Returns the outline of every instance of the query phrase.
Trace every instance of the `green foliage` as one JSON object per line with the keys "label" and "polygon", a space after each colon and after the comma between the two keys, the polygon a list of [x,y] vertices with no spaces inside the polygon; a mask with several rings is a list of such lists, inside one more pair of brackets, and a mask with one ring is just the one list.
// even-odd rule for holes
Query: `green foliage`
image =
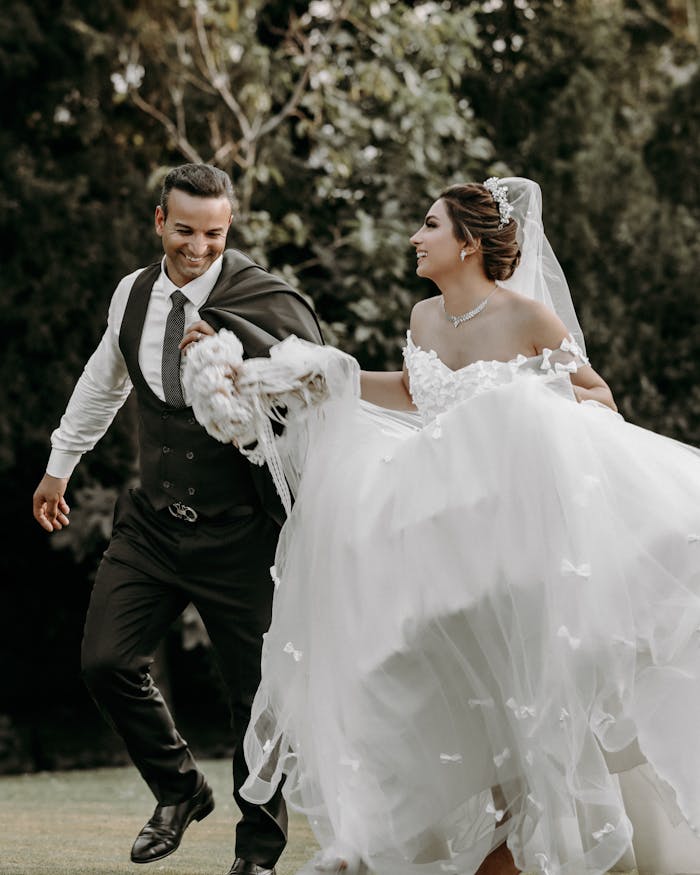
{"label": "green foliage", "polygon": [[[158,251],[154,244],[144,245],[143,222],[133,223],[133,209],[139,209],[146,220],[150,211],[143,193],[143,158],[123,148],[133,141],[133,129],[112,109],[109,70],[104,58],[85,54],[84,43],[73,27],[74,18],[95,19],[95,25],[118,27],[122,16],[118,4],[106,4],[96,11],[93,3],[64,3],[57,13],[54,4],[34,4],[31,13],[25,3],[17,3],[4,17],[0,42],[0,59],[13,112],[0,137],[4,157],[0,195],[1,240],[6,251],[3,261],[0,319],[5,328],[2,371],[13,376],[0,386],[0,403],[8,415],[3,424],[5,435],[0,465],[5,473],[17,464],[17,452],[36,454],[37,473],[42,470],[51,428],[55,426],[84,363],[104,330],[108,301],[119,276],[133,268],[133,258],[153,260]],[[101,478],[122,480],[134,447],[119,424],[97,456],[102,456]],[[11,62],[10,48],[16,47],[16,63]]]}
{"label": "green foliage", "polygon": [[413,279],[414,263],[408,242],[410,232],[445,181],[478,172],[494,153],[457,88],[479,45],[471,10],[402,2],[322,2],[288,5],[257,3],[206,3],[201,0],[173,5],[154,2],[140,5],[130,18],[125,37],[115,40],[114,51],[122,64],[114,79],[120,100],[130,100],[148,116],[160,120],[171,147],[185,159],[215,161],[233,174],[242,204],[234,235],[236,243],[265,265],[274,268],[313,299],[325,323],[327,338],[361,357],[366,365],[396,366],[411,304],[421,293]]}
{"label": "green foliage", "polygon": [[697,364],[700,353],[696,267],[700,229],[700,199],[696,162],[689,157],[699,134],[697,102],[699,87],[697,47],[688,41],[688,31],[677,31],[670,4],[625,2],[578,2],[571,4],[536,2],[499,3],[501,14],[478,15],[482,34],[488,34],[478,66],[463,83],[493,139],[498,155],[516,172],[538,179],[543,189],[546,230],[567,274],[594,364],[611,385],[622,413],[632,421],[695,444],[700,441]]}
{"label": "green foliage", "polygon": [[509,172],[534,177],[543,187],[546,230],[569,279],[594,365],[610,383],[623,413],[629,420],[695,444],[700,443],[700,331],[696,269],[700,256],[700,174],[696,154],[700,133],[700,81],[697,39],[677,0],[424,0],[178,0],[58,0],[8,0],[0,26],[0,67],[6,95],[0,110],[0,213],[2,253],[0,316],[4,329],[0,469],[11,488],[5,533],[16,548],[9,576],[27,605],[26,581],[36,574],[47,584],[41,595],[56,628],[44,637],[57,654],[59,630],[78,635],[69,622],[84,611],[85,590],[57,593],[50,569],[73,553],[81,580],[88,579],[102,546],[113,494],[135,470],[134,411],[130,402],[72,480],[76,512],[65,552],[52,554],[28,513],[29,497],[45,466],[51,435],[85,361],[104,330],[108,301],[119,277],[160,257],[159,241],[149,229],[160,182],[169,167],[187,160],[215,162],[233,175],[241,204],[230,241],[310,296],[324,323],[327,340],[356,355],[364,367],[397,368],[411,305],[434,288],[415,278],[415,261],[408,240],[435,196],[447,183]]}

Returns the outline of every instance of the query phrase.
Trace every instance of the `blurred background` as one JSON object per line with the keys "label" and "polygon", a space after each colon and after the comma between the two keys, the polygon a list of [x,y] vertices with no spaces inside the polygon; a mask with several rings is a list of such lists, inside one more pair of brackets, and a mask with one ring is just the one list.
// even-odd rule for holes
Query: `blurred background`
{"label": "blurred background", "polygon": [[[120,740],[105,725],[79,678],[79,655],[83,620],[96,567],[109,536],[114,499],[135,474],[134,408],[129,400],[96,450],[84,457],[70,483],[71,529],[50,537],[31,519],[31,497],[48,461],[49,440],[84,364],[104,331],[110,297],[120,277],[161,257],[152,216],[165,171],[184,161],[208,161],[231,173],[241,202],[228,240],[313,300],[328,341],[357,356],[364,368],[398,369],[410,306],[435,288],[414,276],[415,258],[407,240],[444,184],[510,174],[531,176],[543,187],[545,230],[567,274],[593,365],[609,381],[625,419],[696,446],[700,444],[700,337],[698,267],[700,260],[700,0],[476,0],[472,2],[217,0],[5,0],[0,21],[0,156],[0,327],[0,447],[3,591],[0,609],[0,773],[127,763]],[[156,675],[193,750],[212,757],[229,753],[228,718],[216,668],[196,614],[185,614],[158,653]]]}

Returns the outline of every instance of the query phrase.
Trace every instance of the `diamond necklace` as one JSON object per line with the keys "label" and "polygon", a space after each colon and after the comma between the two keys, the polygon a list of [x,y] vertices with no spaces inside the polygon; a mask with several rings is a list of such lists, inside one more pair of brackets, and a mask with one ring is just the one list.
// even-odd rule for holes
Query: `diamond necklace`
{"label": "diamond necklace", "polygon": [[444,296],[442,299],[442,307],[446,317],[451,323],[453,327],[457,327],[461,324],[473,318],[483,311],[486,308],[488,301],[498,287],[495,287],[483,301],[471,310],[458,316],[454,316],[446,312]]}

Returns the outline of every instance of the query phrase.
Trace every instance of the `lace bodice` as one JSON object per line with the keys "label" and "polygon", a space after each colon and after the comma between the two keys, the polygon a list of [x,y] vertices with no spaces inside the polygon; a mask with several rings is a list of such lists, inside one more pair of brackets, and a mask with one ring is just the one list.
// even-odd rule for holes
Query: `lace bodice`
{"label": "lace bodice", "polygon": [[560,383],[563,376],[568,384],[568,376],[589,361],[571,337],[564,339],[560,347],[554,350],[545,349],[541,355],[530,357],[519,355],[508,362],[479,360],[456,370],[451,369],[441,361],[434,350],[426,350],[416,345],[409,330],[403,352],[409,375],[411,394],[424,422],[428,423],[456,404],[500,386],[521,378],[544,377]]}

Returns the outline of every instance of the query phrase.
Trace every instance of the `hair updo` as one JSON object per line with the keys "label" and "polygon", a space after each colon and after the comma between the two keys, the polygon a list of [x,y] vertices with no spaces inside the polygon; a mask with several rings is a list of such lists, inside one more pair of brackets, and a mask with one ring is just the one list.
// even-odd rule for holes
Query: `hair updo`
{"label": "hair updo", "polygon": [[499,230],[501,219],[498,205],[488,190],[482,184],[476,183],[450,185],[438,197],[444,202],[456,239],[469,245],[480,241],[485,273],[489,280],[506,280],[511,277],[519,263],[521,255],[516,238],[517,225],[513,218]]}

